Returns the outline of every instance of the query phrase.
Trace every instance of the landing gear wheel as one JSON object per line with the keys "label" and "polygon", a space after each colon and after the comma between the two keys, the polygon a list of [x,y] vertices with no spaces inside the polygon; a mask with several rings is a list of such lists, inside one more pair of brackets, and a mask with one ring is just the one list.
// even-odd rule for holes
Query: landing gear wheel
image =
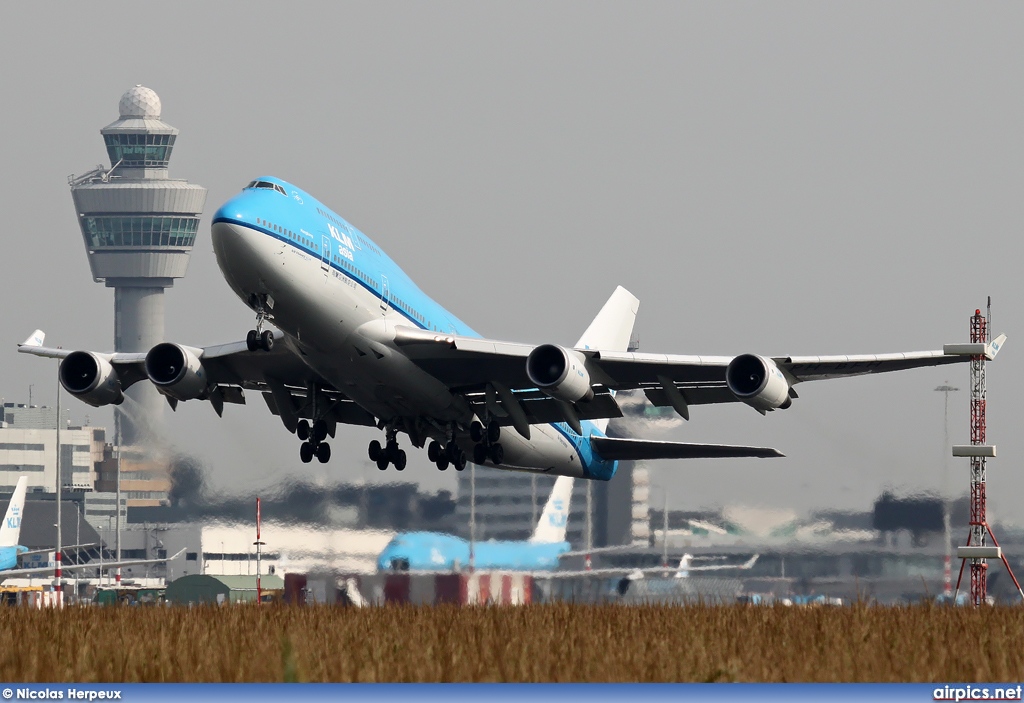
{"label": "landing gear wheel", "polygon": [[322,443],[316,447],[315,453],[317,458],[320,463],[326,463],[330,460],[331,454],[330,444]]}
{"label": "landing gear wheel", "polygon": [[303,419],[297,423],[296,433],[299,439],[303,441],[309,439],[310,433],[310,425],[308,421]]}
{"label": "landing gear wheel", "polygon": [[255,351],[259,348],[259,339],[258,334],[256,330],[249,330],[247,334],[246,341],[247,348],[250,352]]}
{"label": "landing gear wheel", "polygon": [[[379,440],[374,440],[369,443],[368,452],[369,459],[375,462],[379,462],[383,457],[383,450]],[[382,468],[386,468],[386,465]]]}
{"label": "landing gear wheel", "polygon": [[442,456],[437,459],[435,463],[437,467],[440,471],[446,471],[449,465],[449,461],[447,457]]}
{"label": "landing gear wheel", "polygon": [[440,443],[436,441],[431,441],[429,444],[427,449],[428,459],[432,462],[436,463],[441,456],[442,452],[442,448]]}
{"label": "landing gear wheel", "polygon": [[393,459],[394,464],[397,471],[403,471],[407,464],[407,456],[404,450],[399,449]]}
{"label": "landing gear wheel", "polygon": [[465,469],[467,462],[467,458],[465,452],[460,451],[457,459],[453,463],[456,470],[461,472]]}
{"label": "landing gear wheel", "polygon": [[482,465],[487,461],[487,447],[483,444],[475,444],[473,451],[473,464]]}
{"label": "landing gear wheel", "polygon": [[490,444],[496,443],[500,440],[501,428],[496,420],[492,420],[488,423],[487,430],[487,439]]}
{"label": "landing gear wheel", "polygon": [[484,426],[479,422],[474,420],[471,424],[469,432],[471,440],[475,443],[478,443],[482,441],[484,437]]}
{"label": "landing gear wheel", "polygon": [[445,456],[453,465],[462,451],[456,442],[452,441],[445,446]]}
{"label": "landing gear wheel", "polygon": [[386,470],[389,464],[389,459],[382,457],[376,460],[376,465],[380,471]]}
{"label": "landing gear wheel", "polygon": [[259,347],[265,351],[270,352],[274,345],[274,337],[273,332],[265,329],[259,337]]}
{"label": "landing gear wheel", "polygon": [[504,451],[501,444],[494,444],[489,449],[489,457],[494,465],[500,465],[504,458]]}
{"label": "landing gear wheel", "polygon": [[312,436],[317,443],[322,442],[327,438],[328,432],[327,423],[322,420],[317,420],[312,427]]}
{"label": "landing gear wheel", "polygon": [[300,447],[300,458],[303,463],[310,463],[312,460],[314,452],[313,446],[308,442],[303,442]]}

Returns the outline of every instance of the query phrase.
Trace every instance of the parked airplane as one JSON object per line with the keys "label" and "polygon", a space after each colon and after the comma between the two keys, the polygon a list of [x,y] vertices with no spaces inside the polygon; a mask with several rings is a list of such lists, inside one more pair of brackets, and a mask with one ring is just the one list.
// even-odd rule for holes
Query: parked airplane
{"label": "parked airplane", "polygon": [[[29,555],[55,551],[51,549],[30,550],[19,544],[21,527],[27,486],[27,476],[20,476],[7,508],[3,523],[0,527],[0,580],[8,578],[27,576],[54,572],[54,566],[17,568],[19,558]],[[62,564],[62,571],[73,571],[85,569],[105,568],[113,568],[161,563],[166,562],[168,558],[162,559],[115,561],[102,564],[91,562],[80,564]],[[184,550],[169,558],[177,558]],[[75,545],[75,547],[85,547],[94,545]]]}
{"label": "parked airplane", "polygon": [[[613,396],[616,390],[642,389],[654,405],[673,408],[686,419],[693,405],[742,402],[762,413],[791,406],[800,382],[967,361],[971,354],[994,358],[1005,338],[957,352],[934,351],[860,356],[687,356],[626,352],[638,305],[637,297],[618,287],[574,347],[506,342],[483,338],[428,296],[371,240],[311,195],[280,179],[261,176],[213,214],[212,239],[217,261],[230,287],[257,315],[246,341],[202,348],[164,342],[143,353],[74,351],[43,347],[44,335],[38,330],[18,349],[26,353],[62,359],[59,376],[64,389],[94,407],[120,403],[128,386],[149,379],[175,408],[179,400],[208,399],[219,415],[225,403],[243,403],[245,390],[258,391],[289,431],[299,435],[301,460],[328,462],[337,422],[384,429],[384,443],[371,441],[367,452],[380,469],[404,469],[408,457],[396,440],[401,431],[442,470],[453,464],[460,471],[470,457],[475,463],[593,479],[610,480],[620,459],[782,456],[771,448],[608,438],[593,420],[622,416]],[[283,334],[279,342],[265,324],[271,321]]]}
{"label": "parked airplane", "polygon": [[397,535],[378,556],[378,569],[423,572],[448,572],[470,567],[479,570],[543,571],[556,569],[562,556],[570,553],[570,546],[565,538],[574,478],[560,475],[556,480],[533,534],[528,541],[490,541],[476,542],[471,546],[469,542],[453,535],[433,532],[416,532]]}

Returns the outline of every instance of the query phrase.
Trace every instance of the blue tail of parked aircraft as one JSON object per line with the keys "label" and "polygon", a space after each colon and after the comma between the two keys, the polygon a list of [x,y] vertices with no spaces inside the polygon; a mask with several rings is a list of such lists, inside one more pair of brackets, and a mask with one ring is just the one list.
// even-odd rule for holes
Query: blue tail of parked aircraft
{"label": "blue tail of parked aircraft", "polygon": [[27,487],[27,476],[21,476],[13,493],[0,529],[0,570],[15,568],[17,564],[18,554],[27,551],[25,547],[19,545],[21,524]]}
{"label": "blue tail of parked aircraft", "polygon": [[544,571],[557,569],[561,555],[569,551],[570,546],[565,540],[567,522],[574,478],[562,476],[556,479],[552,492],[531,538],[527,541],[491,541],[474,543],[472,551],[469,542],[453,535],[429,532],[404,533],[396,536],[378,556],[378,569],[383,570],[412,571],[451,571],[469,567],[479,570]]}

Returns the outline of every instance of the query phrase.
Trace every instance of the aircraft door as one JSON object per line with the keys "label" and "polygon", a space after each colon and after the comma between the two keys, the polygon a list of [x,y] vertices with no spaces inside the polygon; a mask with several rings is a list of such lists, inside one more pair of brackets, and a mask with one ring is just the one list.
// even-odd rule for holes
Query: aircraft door
{"label": "aircraft door", "polygon": [[331,241],[329,237],[325,235],[322,235],[321,269],[326,272],[330,269]]}
{"label": "aircraft door", "polygon": [[389,283],[386,275],[381,274],[381,282],[382,290],[380,307],[383,313],[388,312],[390,301]]}

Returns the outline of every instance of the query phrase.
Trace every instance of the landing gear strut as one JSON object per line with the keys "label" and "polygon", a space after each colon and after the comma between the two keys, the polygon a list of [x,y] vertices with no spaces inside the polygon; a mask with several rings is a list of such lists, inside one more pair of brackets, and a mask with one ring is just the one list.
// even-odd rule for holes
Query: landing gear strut
{"label": "landing gear strut", "polygon": [[436,465],[439,470],[444,471],[451,465],[458,471],[464,470],[467,463],[467,457],[465,453],[454,439],[454,428],[449,427],[447,433],[447,440],[445,444],[432,439],[428,446],[428,458]]}
{"label": "landing gear strut", "polygon": [[482,464],[489,459],[495,465],[500,465],[504,458],[504,451],[502,446],[499,442],[501,434],[501,428],[496,420],[492,419],[487,422],[486,426],[475,420],[470,427],[470,437],[476,443],[473,450],[473,461],[477,464]]}
{"label": "landing gear strut", "polygon": [[368,448],[368,455],[371,461],[375,462],[379,470],[386,470],[391,463],[399,471],[403,471],[407,464],[407,456],[405,451],[400,449],[396,439],[398,429],[393,425],[388,425],[386,432],[386,443],[382,446],[378,440],[371,441]]}
{"label": "landing gear strut", "polygon": [[302,419],[297,423],[296,434],[303,442],[300,448],[300,458],[303,463],[310,463],[315,455],[320,463],[327,463],[331,456],[330,445],[324,441],[328,435],[327,423],[323,420],[316,420],[311,426],[307,419]]}
{"label": "landing gear strut", "polygon": [[274,347],[274,336],[272,331],[263,329],[265,321],[273,319],[273,314],[269,311],[272,307],[271,299],[265,294],[261,295],[253,294],[250,299],[250,304],[256,310],[257,316],[256,327],[247,333],[246,342],[249,351],[263,350],[268,352]]}

